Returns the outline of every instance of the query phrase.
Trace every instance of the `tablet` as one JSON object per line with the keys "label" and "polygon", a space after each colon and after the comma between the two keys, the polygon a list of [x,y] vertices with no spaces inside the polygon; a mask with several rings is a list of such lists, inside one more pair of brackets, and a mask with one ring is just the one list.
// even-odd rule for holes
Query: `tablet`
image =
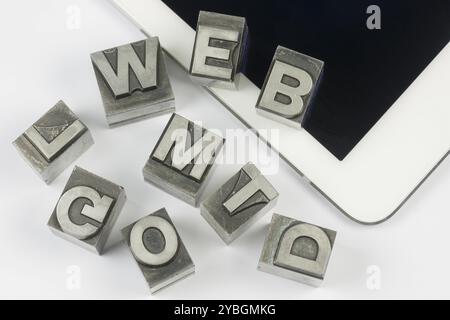
{"label": "tablet", "polygon": [[[259,132],[259,136],[279,152],[280,156],[344,213],[355,221],[367,224],[379,223],[393,215],[449,152],[450,144],[450,47],[448,43],[450,36],[449,4],[439,1],[428,1],[421,4],[377,1],[381,14],[381,29],[369,29],[367,25],[369,1],[349,1],[344,4],[325,1],[270,1],[256,5],[241,1],[197,1],[192,3],[180,0],[112,0],[146,35],[158,35],[165,51],[187,70],[189,66],[195,34],[194,28],[199,9],[246,16],[250,32],[250,47],[247,67],[238,91],[213,88],[205,88],[247,126]],[[254,109],[260,86],[264,78],[274,51],[278,44],[291,48],[325,61],[324,73],[317,97],[303,129],[296,129],[258,115]],[[281,138],[274,142],[265,129],[278,129]]]}

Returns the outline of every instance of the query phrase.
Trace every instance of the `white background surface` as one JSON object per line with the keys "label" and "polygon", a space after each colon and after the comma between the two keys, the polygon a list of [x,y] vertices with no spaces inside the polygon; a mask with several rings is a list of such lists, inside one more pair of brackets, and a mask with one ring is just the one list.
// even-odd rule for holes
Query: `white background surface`
{"label": "white background surface", "polygon": [[[181,299],[204,298],[306,299],[313,298],[450,298],[447,288],[450,283],[450,260],[448,246],[450,167],[448,159],[441,165],[393,218],[377,226],[362,226],[345,217],[283,162],[279,160],[279,171],[268,177],[281,194],[275,212],[336,230],[338,235],[326,278],[321,288],[313,288],[257,271],[256,266],[271,214],[267,215],[241,237],[227,247],[200,215],[199,211],[144,182],[141,170],[169,118],[168,115],[113,129],[107,129],[100,97],[89,57],[90,53],[143,38],[142,34],[107,1],[30,1],[10,1],[0,12],[0,32],[2,39],[0,94],[2,104],[1,137],[2,162],[0,191],[2,202],[0,233],[1,253],[0,298],[177,298]],[[60,175],[50,186],[46,186],[19,157],[11,142],[60,99],[63,99],[91,130],[96,144],[78,160],[76,164],[124,186],[128,196],[128,201],[114,229],[104,256],[98,257],[51,234],[46,224],[73,166]],[[150,297],[146,284],[125,245],[121,243],[119,230],[140,217],[161,208],[166,207],[196,265],[196,274]],[[244,129],[243,125],[202,89],[191,83],[186,73],[171,61],[167,59],[169,73],[176,98],[177,112],[192,120],[202,121],[206,128],[229,129]],[[240,165],[221,164],[217,168],[205,194],[212,192],[237,170]],[[368,269],[374,265],[380,269],[380,290],[370,290]],[[67,286],[70,266],[79,266],[81,287],[73,289]],[[73,27],[73,7],[80,10],[79,29]]]}

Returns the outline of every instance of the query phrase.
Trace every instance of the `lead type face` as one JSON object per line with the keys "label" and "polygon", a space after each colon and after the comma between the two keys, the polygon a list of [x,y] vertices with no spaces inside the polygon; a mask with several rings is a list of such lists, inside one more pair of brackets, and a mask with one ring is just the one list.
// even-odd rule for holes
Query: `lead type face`
{"label": "lead type face", "polygon": [[63,101],[60,101],[46,113],[13,142],[14,145],[25,160],[46,183],[50,183],[66,168],[90,147],[93,143],[92,137],[88,129],[66,105]]}
{"label": "lead type face", "polygon": [[276,51],[262,88],[256,105],[256,109],[260,114],[293,127],[300,128],[305,115],[314,97],[318,84],[324,63],[319,60],[286,48],[279,46]]}
{"label": "lead type face", "polygon": [[247,27],[245,18],[221,14],[210,12],[200,11],[197,26],[196,35],[190,67],[190,75],[204,85],[237,89],[238,82],[238,76],[241,71],[245,53],[247,38]]}
{"label": "lead type face", "polygon": [[323,228],[276,214],[274,213],[268,234],[265,240],[258,266],[259,270],[314,286],[319,286],[324,278],[336,236],[336,232],[328,229]]}
{"label": "lead type face", "polygon": [[224,139],[218,135],[176,114],[173,114],[161,137],[149,158],[143,170],[144,179],[149,182],[154,184],[169,193],[181,199],[194,206],[198,206],[198,201],[207,179],[210,169],[224,142]]}
{"label": "lead type face", "polygon": [[247,163],[239,172],[232,177],[221,187],[201,204],[201,214],[219,235],[225,243],[229,244],[247,229],[258,219],[274,206],[278,197],[278,193],[270,183],[260,172],[255,165],[251,163]]}
{"label": "lead type face", "polygon": [[63,238],[81,246],[97,254],[101,254],[107,239],[118,216],[125,202],[126,197],[124,189],[117,185],[95,175],[79,167],[75,167],[51,216],[48,225],[55,234]]}
{"label": "lead type face", "polygon": [[152,293],[157,291],[195,272],[194,265],[166,210],[163,208],[122,229],[122,234],[149,286]]}
{"label": "lead type face", "polygon": [[147,39],[91,54],[91,58],[102,98],[108,124],[112,126],[129,123],[140,119],[174,111],[174,98],[167,72],[162,51],[157,37],[152,37]]}

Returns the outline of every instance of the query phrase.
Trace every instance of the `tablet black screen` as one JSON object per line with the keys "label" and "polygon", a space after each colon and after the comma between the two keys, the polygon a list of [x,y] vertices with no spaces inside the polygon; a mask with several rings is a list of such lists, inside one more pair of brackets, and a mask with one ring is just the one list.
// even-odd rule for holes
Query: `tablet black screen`
{"label": "tablet black screen", "polygon": [[[163,1],[191,26],[195,28],[199,10],[203,10],[247,17],[250,34],[249,56],[245,73],[258,87],[262,84],[277,45],[281,45],[317,58],[325,62],[323,77],[311,112],[304,124],[305,129],[339,159],[343,159],[450,40],[450,0],[407,1],[379,0],[348,0],[344,1],[306,0],[271,0],[261,1],[231,0],[165,0]],[[371,5],[379,5],[381,29],[368,29],[367,20],[374,12],[367,13],[367,8]]]}

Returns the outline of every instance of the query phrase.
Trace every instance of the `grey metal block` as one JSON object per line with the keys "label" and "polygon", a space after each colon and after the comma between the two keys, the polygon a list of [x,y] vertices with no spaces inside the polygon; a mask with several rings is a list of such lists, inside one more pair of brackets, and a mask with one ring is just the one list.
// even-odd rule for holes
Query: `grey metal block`
{"label": "grey metal block", "polygon": [[106,115],[107,122],[110,127],[130,123],[141,119],[175,111],[174,97],[164,60],[164,56],[157,37],[150,37],[148,39],[93,53],[91,57]]}
{"label": "grey metal block", "polygon": [[67,106],[63,101],[60,101],[46,113],[13,142],[13,144],[23,158],[44,181],[48,184],[53,181],[56,177],[82,154],[93,144],[93,140],[89,130]]}
{"label": "grey metal block", "polygon": [[316,92],[324,64],[322,61],[286,48],[278,46],[268,72],[257,102],[256,107],[257,112],[265,116],[293,127],[300,128],[305,115],[313,99]]}
{"label": "grey metal block", "polygon": [[314,286],[319,286],[324,278],[335,240],[336,236],[336,231],[323,228],[280,215],[274,213],[270,226],[269,231],[266,237],[258,266],[259,270]]}
{"label": "grey metal block", "polygon": [[198,125],[177,114],[173,114],[149,158],[143,170],[144,179],[165,191],[196,207],[198,206],[199,198],[205,186],[214,162],[225,140],[217,134],[205,129]]}
{"label": "grey metal block", "polygon": [[204,11],[200,11],[198,19],[196,35],[189,72],[192,78],[202,85],[233,89],[237,89],[239,82],[239,75],[242,70],[245,59],[248,35],[248,29],[245,18],[234,16]]}
{"label": "grey metal block", "polygon": [[122,187],[89,172],[79,167],[75,167],[51,216],[48,223],[49,228],[57,235],[82,247],[100,255],[103,251],[104,246],[116,220],[125,203],[126,199],[125,191]]}
{"label": "grey metal block", "polygon": [[219,235],[225,243],[229,244],[251,226],[256,221],[272,208],[275,204],[278,197],[278,193],[268,180],[263,176],[255,165],[248,162],[245,166],[214,193],[207,198],[201,205],[201,214]]}
{"label": "grey metal block", "polygon": [[166,210],[163,208],[122,229],[122,234],[150,288],[151,294],[165,287],[194,273],[195,268],[190,256]]}

